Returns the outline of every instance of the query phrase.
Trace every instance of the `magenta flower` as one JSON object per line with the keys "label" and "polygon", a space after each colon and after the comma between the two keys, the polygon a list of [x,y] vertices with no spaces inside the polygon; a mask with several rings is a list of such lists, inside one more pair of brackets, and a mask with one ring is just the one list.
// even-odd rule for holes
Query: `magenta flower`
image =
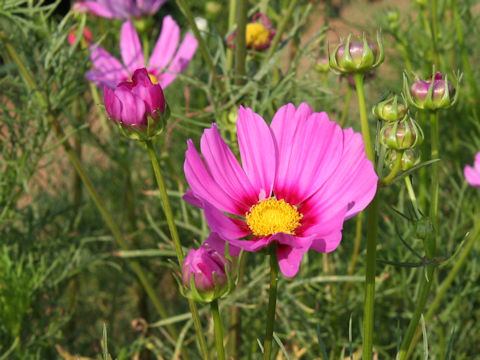
{"label": "magenta flower", "polygon": [[104,90],[104,101],[107,112],[114,122],[134,127],[140,130],[148,128],[148,116],[157,121],[160,112],[162,115],[165,111],[165,101],[163,92],[160,85],[151,83],[147,70],[143,68],[135,71],[131,82],[120,82],[114,91],[105,86]]}
{"label": "magenta flower", "polygon": [[192,34],[186,34],[179,47],[180,28],[170,15],[164,18],[161,32],[149,60],[144,59],[143,50],[137,33],[132,22],[128,21],[122,25],[120,39],[120,50],[123,64],[100,46],[94,45],[90,47],[91,53],[90,58],[95,69],[87,72],[87,80],[94,82],[100,87],[106,86],[112,89],[120,82],[128,80],[136,69],[145,67],[148,72],[153,83],[159,83],[164,89],[176,78],[177,74],[183,72],[187,67],[197,48],[197,41]]}
{"label": "magenta flower", "polygon": [[[269,48],[271,42],[275,36],[276,32],[272,27],[271,21],[269,19],[265,14],[261,13],[257,13],[252,16],[252,21],[246,25],[246,47],[250,49],[257,50],[264,50]],[[227,45],[234,49],[235,47],[235,39],[237,35],[236,30],[227,38]]]}
{"label": "magenta flower", "polygon": [[85,12],[89,11],[96,15],[107,18],[122,18],[126,19],[139,17],[145,15],[153,14],[168,0],[97,0],[95,1],[81,1],[74,4],[73,10],[77,12]]}
{"label": "magenta flower", "polygon": [[182,277],[183,283],[187,288],[191,288],[191,282],[192,276],[196,289],[200,292],[208,292],[217,290],[217,292],[227,284],[227,276],[225,272],[225,265],[230,270],[230,264],[227,259],[215,250],[206,246],[202,246],[197,250],[191,249],[183,262],[182,269]]}
{"label": "magenta flower", "polygon": [[468,165],[464,167],[464,174],[465,178],[470,185],[476,187],[480,187],[480,152],[478,152],[475,157],[474,166],[472,167]]}
{"label": "magenta flower", "polygon": [[351,129],[343,130],[334,122],[330,122],[326,113],[314,113],[305,102],[296,109],[292,103],[281,107],[274,116],[270,126],[257,114],[240,106],[237,123],[237,133],[242,167],[220,135],[216,125],[204,131],[200,144],[203,161],[191,140],[189,140],[184,169],[186,178],[191,188],[184,198],[193,205],[203,208],[210,229],[230,244],[254,252],[266,247],[272,242],[277,241],[277,257],[282,274],[289,277],[296,275],[304,253],[310,249],[322,252],[332,252],[341,242],[343,222],[365,208],[375,195],[378,180],[371,162],[366,158],[362,136]]}

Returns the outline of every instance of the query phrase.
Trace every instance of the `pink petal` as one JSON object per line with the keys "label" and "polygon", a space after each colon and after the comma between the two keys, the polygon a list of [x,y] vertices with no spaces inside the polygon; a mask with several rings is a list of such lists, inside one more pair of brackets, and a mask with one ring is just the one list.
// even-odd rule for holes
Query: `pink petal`
{"label": "pink petal", "polygon": [[277,250],[277,258],[280,269],[283,275],[287,277],[293,277],[298,273],[299,267],[303,257],[303,254],[307,252],[311,245],[312,240],[308,238],[301,238],[286,234],[281,233],[274,235],[276,240],[278,241]]}
{"label": "pink petal", "polygon": [[340,243],[342,238],[342,234],[341,229],[333,232],[318,239],[314,239],[310,248],[318,252],[327,253],[332,251],[336,249]]}
{"label": "pink petal", "polygon": [[122,111],[122,104],[121,102],[115,94],[114,91],[109,88],[105,86],[104,89],[104,101],[106,110],[109,116],[117,123],[117,119],[120,119]]}
{"label": "pink petal", "polygon": [[150,57],[148,65],[149,69],[151,67],[158,68],[158,72],[163,72],[165,68],[169,63],[174,55],[179,43],[180,33],[180,29],[178,25],[172,18],[170,15],[169,15],[164,18],[161,31],[153,51]]}
{"label": "pink petal", "polygon": [[106,51],[102,46],[92,45],[90,48],[90,58],[95,69],[86,73],[87,80],[95,82],[99,87],[107,86],[112,89],[116,87],[118,83],[125,80],[129,76],[128,73],[120,62]]}
{"label": "pink petal", "polygon": [[241,249],[231,244],[227,241],[222,238],[218,233],[212,232],[211,232],[209,236],[205,241],[204,244],[206,244],[219,253],[223,255],[225,255],[225,251],[226,243],[229,243],[228,250],[230,256],[238,256],[240,252]]}
{"label": "pink petal", "polygon": [[140,127],[146,125],[146,109],[144,101],[138,97],[133,95],[131,91],[123,87],[117,87],[114,94],[118,97],[122,104],[122,114],[121,119],[124,124]]}
{"label": "pink petal", "polygon": [[467,165],[464,169],[464,175],[468,183],[472,186],[476,187],[480,187],[480,173],[477,169],[470,167],[472,166]]}
{"label": "pink petal", "polygon": [[167,0],[137,0],[137,5],[140,10],[144,13],[154,14]]}
{"label": "pink petal", "polygon": [[478,170],[476,171],[480,171],[480,152],[478,152],[475,157],[474,163],[474,167]]}
{"label": "pink petal", "polygon": [[247,240],[235,239],[229,240],[230,243],[236,246],[249,252],[255,252],[259,250],[268,246],[273,240],[272,241],[272,236],[268,236],[261,238],[257,238],[253,240]]}
{"label": "pink petal", "polygon": [[196,207],[204,209],[203,208],[203,203],[202,199],[196,196],[194,192],[190,189],[188,189],[184,195],[182,197],[183,200],[192,205]]}
{"label": "pink petal", "polygon": [[78,2],[73,5],[73,11],[78,12],[85,12],[89,11],[96,15],[107,18],[113,18],[117,17],[117,14],[116,14],[107,8],[103,6],[95,1],[84,1],[82,2]]}
{"label": "pink petal", "polygon": [[238,220],[230,218],[225,215],[216,208],[211,204],[204,200],[203,205],[205,217],[210,228],[213,232],[218,233],[220,237],[228,241],[233,243],[232,240],[240,239],[248,235],[250,231],[246,225]]}
{"label": "pink petal", "polygon": [[272,122],[271,127],[277,141],[279,152],[277,175],[274,191],[278,198],[283,198],[291,204],[298,204],[315,192],[329,177],[335,170],[341,158],[343,145],[343,134],[341,128],[334,122],[329,121],[326,113],[313,113],[307,104],[302,103],[296,112],[290,106],[285,109],[280,109]]}
{"label": "pink petal", "polygon": [[340,163],[335,172],[328,181],[313,197],[312,202],[319,198],[328,199],[327,204],[331,206],[331,212],[344,206],[349,206],[345,216],[347,220],[364,209],[371,201],[375,195],[377,187],[378,178],[373,167],[371,161],[366,158],[362,136],[358,133],[354,133],[352,129],[344,130],[344,149]]}
{"label": "pink petal", "polygon": [[275,144],[270,129],[263,119],[249,108],[245,109],[240,105],[237,123],[237,131],[240,153],[243,167],[258,196],[262,195],[268,197],[270,197],[272,191],[276,168],[276,153]]}
{"label": "pink petal", "polygon": [[182,73],[188,66],[190,61],[193,57],[195,53],[198,43],[194,36],[191,34],[186,34],[184,39],[179,48],[174,58],[168,67],[167,72],[160,77],[160,83],[163,88],[166,88],[176,77],[178,73]]}
{"label": "pink petal", "polygon": [[186,152],[186,157],[184,167],[185,176],[196,197],[200,197],[213,205],[219,209],[234,214],[243,214],[242,210],[240,210],[236,203],[216,182],[205,166],[192,141],[188,139],[187,144],[188,148]]}
{"label": "pink petal", "polygon": [[142,47],[138,35],[132,22],[127,20],[121,27],[120,44],[120,48],[122,59],[124,63],[130,72],[133,73],[136,69],[145,67],[145,62]]}
{"label": "pink petal", "polygon": [[258,195],[250,182],[244,171],[240,166],[236,158],[221,137],[217,128],[216,124],[213,124],[211,129],[206,129],[201,138],[201,151],[209,171],[219,186],[236,202],[236,206],[241,212],[237,215],[244,215],[258,200]]}

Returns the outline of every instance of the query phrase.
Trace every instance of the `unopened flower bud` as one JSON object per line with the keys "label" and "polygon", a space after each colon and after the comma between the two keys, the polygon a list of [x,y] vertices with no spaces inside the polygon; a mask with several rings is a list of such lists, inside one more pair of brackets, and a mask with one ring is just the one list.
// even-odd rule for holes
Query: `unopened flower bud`
{"label": "unopened flower bud", "polygon": [[412,148],[420,144],[423,140],[424,136],[421,128],[414,119],[411,118],[407,115],[404,119],[399,121],[386,123],[380,131],[380,140],[381,144],[390,149],[401,150]]}
{"label": "unopened flower bud", "polygon": [[428,4],[428,0],[413,0],[414,4],[415,4],[420,7],[422,8],[426,6]]}
{"label": "unopened flower bud", "polygon": [[396,95],[387,99],[378,103],[374,105],[372,111],[374,115],[383,120],[389,122],[401,120],[407,113],[407,107],[402,103],[398,103],[398,99]]}
{"label": "unopened flower bud", "polygon": [[436,72],[429,80],[423,80],[416,78],[409,88],[407,78],[408,77],[404,76],[404,92],[410,104],[418,109],[431,110],[436,110],[449,107],[455,103],[457,98],[454,87],[446,78],[448,77]]}
{"label": "unopened flower bud", "polygon": [[[83,29],[82,36],[82,41],[85,41],[85,44],[88,45],[91,43],[92,39],[92,34],[90,30],[86,27]],[[77,34],[78,30],[76,28],[71,30],[68,34],[67,39],[69,44],[72,45],[74,44],[77,38]]]}
{"label": "unopened flower bud", "polygon": [[327,57],[321,57],[319,58],[318,58],[315,64],[315,70],[320,73],[328,73],[330,70],[329,61]]}
{"label": "unopened flower bud", "polygon": [[153,84],[146,69],[142,68],[135,71],[132,77],[132,81],[120,82],[114,90],[104,87],[104,99],[106,110],[112,120],[126,130],[135,134],[134,137],[149,136],[147,137],[155,136],[161,129],[160,121],[166,112],[166,105],[164,95],[160,84]]}
{"label": "unopened flower bud", "polygon": [[329,63],[331,68],[336,71],[343,74],[362,73],[372,70],[379,66],[383,62],[384,56],[383,45],[381,41],[380,35],[377,35],[377,45],[367,41],[365,36],[363,37],[363,41],[351,41],[351,36],[348,37],[345,44],[339,44],[330,56]]}
{"label": "unopened flower bud", "polygon": [[386,20],[388,24],[389,29],[393,32],[394,32],[399,28],[400,12],[396,9],[392,9],[386,12]]}
{"label": "unopened flower bud", "polygon": [[219,2],[213,1],[207,1],[205,4],[205,10],[207,17],[211,19],[215,19],[221,12],[222,10],[222,6]]}
{"label": "unopened flower bud", "polygon": [[[406,171],[419,164],[420,162],[420,157],[418,153],[415,149],[405,149],[403,153],[401,160],[401,165],[400,169],[403,171]],[[387,152],[385,161],[387,166],[391,169],[393,169],[396,162],[398,156],[402,151],[392,150]]]}
{"label": "unopened flower bud", "polygon": [[204,302],[210,302],[226,293],[231,287],[231,281],[230,276],[231,264],[229,260],[215,250],[205,245],[196,250],[192,249],[188,254],[183,263],[182,268],[182,280],[185,287],[190,290],[188,296],[197,301]]}

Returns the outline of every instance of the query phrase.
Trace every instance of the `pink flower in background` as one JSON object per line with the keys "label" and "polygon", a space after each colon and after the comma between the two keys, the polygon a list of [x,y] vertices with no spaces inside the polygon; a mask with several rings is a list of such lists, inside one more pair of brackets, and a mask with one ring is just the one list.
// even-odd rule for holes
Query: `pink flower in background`
{"label": "pink flower in background", "polygon": [[289,277],[296,275],[304,253],[310,249],[322,252],[332,252],[341,241],[343,222],[365,208],[375,195],[378,180],[371,162],[366,158],[362,136],[351,129],[343,130],[334,122],[330,122],[326,113],[314,113],[308,105],[304,103],[297,108],[291,104],[281,107],[274,116],[270,126],[257,114],[240,106],[237,123],[237,133],[242,167],[220,135],[217,126],[205,130],[200,143],[203,160],[189,139],[184,168],[186,178],[191,188],[184,197],[186,201],[203,209],[211,230],[232,245],[253,252],[266,247],[272,242],[277,241],[277,256],[282,273]]}
{"label": "pink flower in background", "polygon": [[167,0],[98,0],[94,1],[81,1],[74,4],[73,10],[77,12],[87,12],[89,11],[96,15],[107,18],[123,18],[127,19],[144,15],[154,14]]}
{"label": "pink flower in background", "polygon": [[[272,27],[271,21],[269,19],[265,14],[261,13],[257,13],[252,16],[252,21],[246,25],[246,47],[250,49],[259,50],[264,50],[269,48],[270,44],[276,33],[276,31]],[[235,40],[237,33],[235,30],[227,39],[227,45],[234,49],[235,47]]]}
{"label": "pink flower in background", "polygon": [[112,89],[120,82],[128,80],[136,69],[145,67],[148,72],[153,83],[159,83],[164,89],[176,78],[177,74],[185,70],[195,53],[197,46],[197,41],[192,34],[186,34],[179,46],[180,28],[171,16],[166,16],[163,21],[161,32],[149,60],[144,59],[143,50],[137,33],[132,22],[128,21],[122,25],[120,39],[120,50],[123,64],[100,46],[94,45],[90,47],[91,53],[90,57],[94,68],[86,73],[87,80],[94,82],[100,87],[106,86]]}
{"label": "pink flower in background", "polygon": [[480,187],[480,152],[478,152],[475,157],[474,163],[474,167],[469,166],[469,165],[465,166],[464,171],[464,175],[468,183],[472,186],[476,187]]}
{"label": "pink flower in background", "polygon": [[[92,40],[92,35],[91,31],[87,28],[85,27],[82,32],[83,38],[86,42],[88,44],[90,44]],[[72,29],[68,34],[67,39],[69,44],[72,45],[75,43],[76,39],[76,37],[77,29]]]}
{"label": "pink flower in background", "polygon": [[111,119],[118,123],[134,127],[141,130],[146,128],[148,124],[147,116],[150,116],[154,120],[158,119],[158,112],[165,113],[165,101],[163,92],[160,85],[152,83],[146,70],[143,68],[135,71],[131,82],[120,82],[114,91],[105,86],[104,93],[104,100],[106,109]]}

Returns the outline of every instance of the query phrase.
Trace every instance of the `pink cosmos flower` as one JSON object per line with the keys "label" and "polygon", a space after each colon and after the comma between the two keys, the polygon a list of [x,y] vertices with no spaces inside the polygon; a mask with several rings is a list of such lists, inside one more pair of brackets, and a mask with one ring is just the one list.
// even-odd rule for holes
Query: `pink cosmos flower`
{"label": "pink cosmos flower", "polygon": [[468,183],[472,186],[476,187],[480,187],[480,152],[478,152],[475,157],[474,166],[474,167],[469,166],[469,165],[465,166],[464,171],[464,175]]}
{"label": "pink cosmos flower", "polygon": [[[252,16],[252,21],[246,25],[246,47],[250,49],[259,50],[263,50],[268,49],[277,31],[272,28],[271,22],[265,14],[261,13],[257,13]],[[227,39],[227,45],[234,49],[235,47],[235,40],[237,33],[235,30]]]}
{"label": "pink cosmos flower", "polygon": [[85,12],[89,11],[96,15],[107,18],[124,18],[126,19],[134,17],[139,17],[143,15],[153,14],[168,0],[98,0],[94,1],[81,1],[74,4],[73,10],[77,12]]}
{"label": "pink cosmos flower", "polygon": [[227,277],[225,271],[225,266],[229,270],[231,266],[228,260],[218,252],[207,245],[202,245],[199,249],[195,250],[194,249],[190,250],[182,265],[182,276],[183,284],[190,289],[191,281],[192,276],[197,290],[202,292],[213,291],[216,289],[224,287],[227,283]]}
{"label": "pink cosmos flower", "polygon": [[132,22],[128,21],[122,25],[120,39],[120,50],[123,64],[107,52],[103,47],[96,45],[90,47],[91,53],[90,58],[95,69],[87,72],[87,80],[94,82],[100,87],[106,86],[112,89],[120,82],[128,80],[136,69],[145,67],[148,72],[153,83],[159,83],[164,89],[176,78],[177,74],[183,72],[187,67],[197,48],[197,41],[192,34],[186,34],[179,47],[180,28],[171,16],[166,16],[163,21],[161,32],[149,60],[144,59],[143,50],[137,33]]}
{"label": "pink cosmos flower", "polygon": [[123,124],[134,127],[140,130],[147,128],[148,124],[147,116],[149,116],[154,120],[158,120],[159,112],[163,114],[165,111],[165,98],[161,86],[157,84],[153,84],[150,79],[146,69],[142,68],[135,71],[132,78],[132,81],[119,83],[115,90],[112,90],[107,87],[104,88],[104,101],[107,112],[113,121],[117,123]]}
{"label": "pink cosmos flower", "polygon": [[240,106],[237,123],[237,133],[242,166],[220,136],[216,124],[205,130],[200,142],[203,160],[189,139],[184,168],[186,178],[191,188],[184,197],[186,201],[203,209],[210,229],[231,245],[253,252],[266,247],[272,242],[277,241],[277,257],[282,274],[289,277],[296,275],[304,253],[310,249],[322,252],[332,252],[341,242],[343,222],[365,208],[375,195],[378,180],[371,162],[366,158],[362,136],[351,129],[343,130],[337,123],[329,121],[326,113],[314,113],[307,104],[303,103],[296,109],[292,103],[281,107],[274,116],[270,126],[257,114]]}

